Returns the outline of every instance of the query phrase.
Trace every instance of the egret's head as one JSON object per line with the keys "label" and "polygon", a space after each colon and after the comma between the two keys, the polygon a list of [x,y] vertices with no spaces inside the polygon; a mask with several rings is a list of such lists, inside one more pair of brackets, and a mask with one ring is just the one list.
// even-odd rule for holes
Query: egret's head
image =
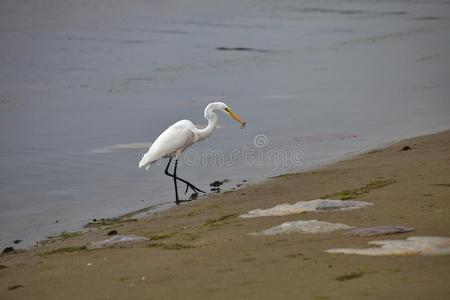
{"label": "egret's head", "polygon": [[246,123],[246,121],[242,120],[234,111],[233,112],[229,106],[222,102],[213,102],[208,105],[205,110],[205,117],[210,113],[214,111],[223,111],[228,114],[230,118],[234,119],[236,121],[241,125],[241,129],[245,127]]}

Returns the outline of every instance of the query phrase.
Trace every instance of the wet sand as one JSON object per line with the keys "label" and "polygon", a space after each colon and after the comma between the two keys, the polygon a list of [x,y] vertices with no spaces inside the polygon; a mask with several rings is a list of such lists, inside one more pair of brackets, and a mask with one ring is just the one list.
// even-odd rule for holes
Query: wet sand
{"label": "wet sand", "polygon": [[[96,224],[83,234],[65,234],[32,251],[4,254],[0,258],[0,299],[269,299],[450,299],[450,256],[385,256],[375,257],[324,253],[329,248],[366,247],[368,240],[403,239],[412,236],[450,236],[450,131],[402,141],[385,149],[376,150],[308,172],[286,175],[268,180],[260,184],[243,187],[233,192],[215,195],[168,210],[157,215],[142,217],[137,220],[133,217]],[[356,227],[383,225],[399,225],[417,228],[415,232],[378,237],[358,237],[345,235],[341,232],[318,234],[295,233],[271,236],[253,236],[249,234],[289,221],[310,219],[347,224]],[[243,219],[237,216],[257,208],[268,208],[281,203],[289,203],[323,197],[338,197],[343,196],[372,202],[375,206],[356,210],[321,213],[306,213],[286,216]],[[131,246],[97,250],[83,249],[89,242],[107,239],[111,229],[121,234],[133,234],[145,236],[152,239]],[[387,184],[372,184],[380,181]]]}

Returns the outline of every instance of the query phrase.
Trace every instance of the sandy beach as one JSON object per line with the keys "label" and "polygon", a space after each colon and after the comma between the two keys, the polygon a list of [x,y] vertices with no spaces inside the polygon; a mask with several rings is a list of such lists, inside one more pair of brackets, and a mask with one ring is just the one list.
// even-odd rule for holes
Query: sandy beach
{"label": "sandy beach", "polygon": [[[126,218],[97,222],[83,233],[64,234],[32,250],[2,254],[0,258],[0,299],[7,299],[450,299],[450,256],[405,255],[401,256],[373,256],[332,254],[324,252],[331,248],[365,248],[370,240],[403,239],[412,236],[450,236],[450,130],[439,133],[410,139],[342,161],[303,173],[285,175],[256,184],[242,187],[235,191],[210,196],[151,216]],[[383,225],[399,225],[417,228],[414,232],[376,237],[347,236],[340,231],[316,234],[295,233],[270,236],[248,235],[288,221],[312,219],[329,222],[343,223],[356,227]],[[258,208],[269,208],[275,205],[325,197],[335,198],[344,195],[346,199],[362,200],[374,203],[372,207],[348,211],[296,214],[284,216],[243,219],[238,216]],[[106,234],[114,229],[120,234],[132,234],[146,237],[151,239],[132,245],[94,250],[84,248],[90,243],[111,238]]]}

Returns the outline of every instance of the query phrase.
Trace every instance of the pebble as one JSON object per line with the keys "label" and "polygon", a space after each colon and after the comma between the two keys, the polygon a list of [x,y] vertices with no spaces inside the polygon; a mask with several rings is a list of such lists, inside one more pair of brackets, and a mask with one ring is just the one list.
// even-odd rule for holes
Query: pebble
{"label": "pebble", "polygon": [[209,186],[214,187],[218,187],[222,185],[224,183],[221,181],[215,181],[209,184],[211,185]]}

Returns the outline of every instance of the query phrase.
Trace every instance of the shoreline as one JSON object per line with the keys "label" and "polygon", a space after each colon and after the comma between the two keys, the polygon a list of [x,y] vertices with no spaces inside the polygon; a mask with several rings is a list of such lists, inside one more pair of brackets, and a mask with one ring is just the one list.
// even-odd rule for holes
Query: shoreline
{"label": "shoreline", "polygon": [[[245,188],[263,185],[270,180],[286,176],[311,172],[330,166],[342,161],[350,160],[359,156],[367,154],[373,151],[377,151],[385,149],[407,140],[424,137],[430,135],[443,133],[450,130],[447,128],[439,128],[422,134],[405,138],[397,139],[387,142],[379,144],[375,146],[353,151],[342,155],[341,157],[328,160],[308,167],[300,171],[297,170],[272,176],[253,182],[246,182],[240,187],[235,187],[216,193],[211,191],[206,194],[198,196],[200,197],[193,202],[205,200],[210,197],[213,197],[219,194],[224,194],[240,190]],[[121,222],[125,219],[142,218],[168,211],[177,207],[174,202],[167,201],[139,209],[123,213],[113,217],[93,219],[94,220],[100,221],[115,222]],[[11,245],[6,247],[14,247],[14,250],[22,252],[23,251],[29,251],[37,248],[44,244],[68,235],[83,233],[90,228],[95,227],[95,221],[86,223],[78,230],[63,231],[57,234],[49,236],[41,240],[36,241],[34,244],[23,247],[20,247],[20,243],[16,245]],[[13,246],[18,246],[17,248]]]}
{"label": "shoreline", "polygon": [[[294,298],[302,295],[307,299],[375,299],[391,297],[398,299],[416,299],[431,298],[427,291],[434,290],[433,299],[444,299],[450,295],[446,282],[450,279],[450,256],[383,256],[377,257],[331,254],[324,252],[332,248],[365,248],[368,241],[399,239],[415,236],[436,236],[449,237],[450,219],[450,166],[444,163],[450,159],[450,130],[393,142],[387,147],[380,147],[325,165],[297,173],[289,173],[267,179],[260,183],[253,183],[231,192],[216,194],[137,219],[133,215],[110,222],[95,224],[84,233],[68,233],[37,247],[0,256],[0,298],[5,299],[35,298],[40,299],[111,298],[115,299],[152,297],[217,299],[274,297]],[[344,223],[356,228],[377,225],[398,225],[416,228],[413,232],[375,237],[350,237],[339,232],[312,234],[298,233],[270,236],[248,235],[286,222],[313,219],[329,222]],[[367,201],[375,205],[371,207],[348,211],[319,213],[304,213],[281,216],[246,219],[237,216],[257,208],[269,208],[282,203],[294,203],[301,200],[343,196],[347,199]],[[89,243],[108,239],[111,231],[126,235],[137,235],[150,239],[140,243],[96,250],[85,249]]]}
{"label": "shoreline", "polygon": [[[446,129],[439,129],[426,133],[414,136],[394,140],[377,145],[373,147],[368,147],[345,154],[338,158],[328,160],[306,168],[300,171],[294,171],[272,176],[253,182],[246,182],[242,186],[224,190],[218,193],[211,192],[211,191],[203,195],[199,195],[198,199],[194,200],[195,203],[198,200],[202,201],[209,197],[219,194],[225,194],[231,192],[238,191],[243,188],[252,187],[259,185],[264,185],[267,181],[286,176],[317,171],[342,161],[350,160],[359,156],[382,150],[390,147],[401,142],[417,138],[443,133],[450,131],[447,127]],[[153,213],[159,213],[173,209],[177,207],[175,203],[167,201],[140,209],[121,214],[115,217],[109,218],[118,220],[126,218],[133,218],[140,215],[141,213],[145,214],[141,217],[147,217]],[[157,207],[171,204],[169,207],[158,210]],[[83,228],[87,227],[89,223],[86,223]]]}

